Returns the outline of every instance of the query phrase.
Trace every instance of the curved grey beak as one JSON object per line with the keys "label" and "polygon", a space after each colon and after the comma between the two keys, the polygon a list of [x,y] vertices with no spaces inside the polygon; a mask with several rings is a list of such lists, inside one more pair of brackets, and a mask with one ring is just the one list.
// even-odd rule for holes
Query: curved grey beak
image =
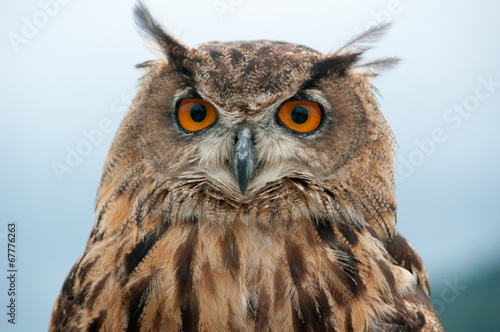
{"label": "curved grey beak", "polygon": [[237,179],[241,193],[244,194],[247,190],[249,182],[254,175],[255,165],[255,157],[252,140],[252,132],[250,128],[246,127],[242,127],[236,132],[237,140],[233,154],[233,172]]}

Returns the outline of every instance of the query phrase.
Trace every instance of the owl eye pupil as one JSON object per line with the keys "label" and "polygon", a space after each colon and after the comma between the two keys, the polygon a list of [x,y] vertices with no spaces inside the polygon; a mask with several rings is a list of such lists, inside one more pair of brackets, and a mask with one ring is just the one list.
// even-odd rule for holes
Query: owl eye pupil
{"label": "owl eye pupil", "polygon": [[206,118],[207,114],[206,108],[202,105],[200,104],[196,104],[191,108],[190,113],[191,117],[193,121],[197,122],[201,122]]}
{"label": "owl eye pupil", "polygon": [[302,124],[306,122],[309,116],[309,113],[305,107],[301,106],[297,106],[292,110],[291,115],[291,117],[294,122],[298,124]]}

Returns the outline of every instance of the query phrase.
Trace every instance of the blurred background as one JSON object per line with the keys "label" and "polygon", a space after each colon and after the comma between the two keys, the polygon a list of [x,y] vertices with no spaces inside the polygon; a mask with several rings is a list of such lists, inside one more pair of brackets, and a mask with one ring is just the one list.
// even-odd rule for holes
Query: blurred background
{"label": "blurred background", "polygon": [[[208,0],[169,1],[149,0],[145,2],[169,31],[191,45],[214,40],[274,39],[304,44],[326,53],[365,28],[386,21],[394,22],[393,28],[368,56],[395,55],[403,59],[400,65],[375,79],[374,84],[381,93],[380,104],[399,142],[397,168],[398,229],[412,243],[424,260],[430,274],[433,301],[449,331],[498,331],[500,320],[500,132],[500,85],[499,2],[493,0],[477,2],[466,1],[394,0],[322,1]],[[0,331],[47,331],[53,304],[70,269],[83,251],[94,220],[94,201],[104,159],[115,131],[133,96],[140,73],[133,65],[155,57],[134,30],[132,14],[134,1],[2,0],[0,4],[0,157],[0,275],[7,275],[7,224],[16,222],[17,306],[16,325],[8,324],[6,315],[8,280],[0,277]]]}

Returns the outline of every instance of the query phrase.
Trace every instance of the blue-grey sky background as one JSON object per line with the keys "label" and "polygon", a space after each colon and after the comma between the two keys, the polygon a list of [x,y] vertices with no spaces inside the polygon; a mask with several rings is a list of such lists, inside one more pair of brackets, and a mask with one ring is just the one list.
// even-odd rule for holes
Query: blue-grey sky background
{"label": "blue-grey sky background", "polygon": [[[368,56],[395,55],[404,59],[399,65],[373,80],[381,94],[380,105],[399,142],[397,171],[398,229],[420,253],[429,271],[433,288],[445,286],[447,281],[464,280],[467,276],[498,262],[500,257],[500,83],[499,2],[493,0],[471,1],[390,0],[326,1],[202,0],[178,1],[148,0],[147,5],[168,30],[192,46],[214,40],[276,39],[305,44],[326,53],[371,24],[391,19],[395,26]],[[0,281],[0,331],[47,331],[53,303],[69,270],[83,251],[94,220],[94,201],[103,163],[113,135],[127,107],[141,73],[133,65],[155,57],[134,29],[132,14],[134,1],[0,0],[0,242],[0,276],[6,274],[6,244],[7,222],[17,222],[17,250],[18,270],[17,323],[15,328],[6,322],[7,282],[3,276]],[[82,151],[85,155],[68,166],[69,150]],[[57,177],[53,163],[65,164],[72,170]],[[102,140],[95,134],[93,143],[84,135],[97,130],[102,133]]]}

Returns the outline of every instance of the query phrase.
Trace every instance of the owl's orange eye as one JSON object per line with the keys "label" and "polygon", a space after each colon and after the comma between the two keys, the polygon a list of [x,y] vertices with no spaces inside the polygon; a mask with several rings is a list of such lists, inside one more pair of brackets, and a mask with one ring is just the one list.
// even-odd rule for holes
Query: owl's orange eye
{"label": "owl's orange eye", "polygon": [[208,102],[202,99],[198,98],[189,98],[181,101],[179,105],[177,110],[178,120],[180,124],[185,130],[193,132],[198,131],[207,127],[214,122],[217,118],[217,113],[214,107]]}
{"label": "owl's orange eye", "polygon": [[289,101],[282,105],[278,113],[278,116],[282,123],[291,129],[298,132],[307,133],[317,129],[320,125],[322,116],[320,107],[317,103],[309,101],[297,100],[295,101]]}

